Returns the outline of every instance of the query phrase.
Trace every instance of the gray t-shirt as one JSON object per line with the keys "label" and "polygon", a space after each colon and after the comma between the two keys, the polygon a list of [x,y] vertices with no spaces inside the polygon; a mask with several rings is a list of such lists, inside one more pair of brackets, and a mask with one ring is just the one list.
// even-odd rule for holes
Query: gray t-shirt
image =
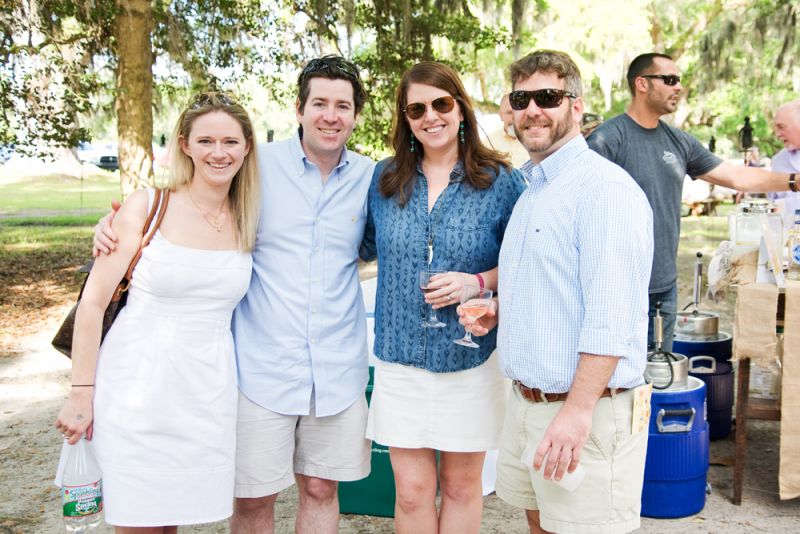
{"label": "gray t-shirt", "polygon": [[653,210],[654,242],[655,247],[649,289],[649,293],[658,293],[670,290],[677,280],[677,251],[680,232],[681,202],[684,177],[687,173],[693,179],[710,171],[722,163],[721,159],[711,153],[693,136],[660,121],[656,128],[650,129],[639,126],[628,114],[622,114],[600,125],[587,139],[589,146],[607,159],[619,165],[629,173],[644,191]]}

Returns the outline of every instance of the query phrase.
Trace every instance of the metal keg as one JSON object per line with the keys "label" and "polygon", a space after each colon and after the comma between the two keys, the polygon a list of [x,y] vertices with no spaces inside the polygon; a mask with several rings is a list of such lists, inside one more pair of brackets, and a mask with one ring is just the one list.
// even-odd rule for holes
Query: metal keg
{"label": "metal keg", "polygon": [[662,349],[663,339],[663,318],[660,313],[661,305],[659,301],[656,305],[656,313],[654,321],[655,349],[648,354],[644,375],[645,381],[653,384],[653,388],[657,390],[676,389],[685,388],[688,380],[688,359],[685,355],[668,352]]}
{"label": "metal keg", "polygon": [[697,251],[697,258],[695,266],[693,299],[684,310],[677,314],[673,344],[673,350],[685,355],[690,358],[697,355],[710,355],[720,362],[724,362],[731,358],[732,352],[732,335],[719,330],[719,315],[713,312],[699,310],[702,281],[702,253]]}
{"label": "metal keg", "polygon": [[[696,253],[697,259],[695,265],[693,291],[693,300],[682,311],[677,313],[675,327],[675,333],[697,339],[716,339],[719,329],[719,314],[712,312],[699,310],[702,281],[702,272],[703,266],[702,259],[703,255],[701,251]],[[691,309],[687,311],[690,306]]]}

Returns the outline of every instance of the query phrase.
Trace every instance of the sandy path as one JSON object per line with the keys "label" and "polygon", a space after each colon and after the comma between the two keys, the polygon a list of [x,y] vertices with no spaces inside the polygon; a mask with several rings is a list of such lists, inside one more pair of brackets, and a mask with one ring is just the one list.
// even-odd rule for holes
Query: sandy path
{"label": "sandy path", "polygon": [[[59,436],[51,424],[67,390],[69,361],[49,347],[50,328],[43,334],[21,340],[24,351],[22,356],[0,359],[0,504],[0,533],[56,533],[62,531],[58,490],[51,484],[60,446]],[[743,507],[730,505],[732,467],[713,465],[708,475],[713,490],[703,511],[696,516],[674,520],[643,519],[642,532],[661,533],[800,532],[800,499],[782,502],[777,499],[778,423],[752,421],[750,434],[751,444]],[[486,497],[481,533],[525,533],[526,529],[522,514],[493,496]],[[393,533],[391,519],[349,515],[342,516],[340,532],[345,533]],[[297,494],[291,489],[280,496],[277,507],[277,533],[292,533]],[[730,464],[733,456],[733,440],[729,438],[712,444],[711,463]],[[228,533],[227,523],[223,523],[183,528],[181,532],[204,533]],[[104,526],[99,532],[113,532]]]}

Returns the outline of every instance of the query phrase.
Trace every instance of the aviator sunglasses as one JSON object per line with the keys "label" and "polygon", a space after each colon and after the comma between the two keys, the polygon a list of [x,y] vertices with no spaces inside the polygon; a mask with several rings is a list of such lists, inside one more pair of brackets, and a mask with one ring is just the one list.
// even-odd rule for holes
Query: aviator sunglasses
{"label": "aviator sunglasses", "polygon": [[681,80],[680,76],[676,75],[652,74],[647,74],[645,75],[641,75],[641,77],[651,79],[661,79],[665,85],[670,86],[674,86],[678,84]]}
{"label": "aviator sunglasses", "polygon": [[[430,104],[434,111],[438,113],[445,114],[450,112],[454,109],[456,99],[451,96],[443,96],[433,100]],[[421,118],[425,114],[427,107],[425,103],[417,102],[406,105],[403,111],[409,119],[416,120]]]}
{"label": "aviator sunglasses", "polygon": [[530,91],[524,90],[516,90],[511,92],[509,96],[510,105],[513,110],[525,110],[529,105],[531,98],[539,108],[544,109],[556,108],[560,106],[564,97],[577,98],[575,94],[564,90],[548,88]]}

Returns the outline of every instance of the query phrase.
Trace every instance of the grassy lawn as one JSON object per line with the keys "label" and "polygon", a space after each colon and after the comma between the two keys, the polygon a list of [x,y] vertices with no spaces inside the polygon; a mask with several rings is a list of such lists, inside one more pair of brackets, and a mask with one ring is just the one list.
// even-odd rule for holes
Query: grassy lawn
{"label": "grassy lawn", "polygon": [[63,175],[53,175],[45,177],[25,177],[14,181],[6,180],[0,181],[0,218],[24,215],[32,216],[62,214],[102,214],[108,210],[112,199],[120,197],[119,175],[115,173],[87,176],[82,184],[79,178]]}
{"label": "grassy lawn", "polygon": [[119,195],[118,175],[110,174],[85,180],[83,191],[83,208],[81,209],[80,181],[73,178],[58,176],[31,178],[0,182],[0,302],[0,357],[15,354],[19,347],[19,339],[38,332],[52,324],[52,319],[63,312],[63,307],[74,299],[84,276],[75,271],[90,255],[92,228],[100,216],[108,210],[111,200]]}

